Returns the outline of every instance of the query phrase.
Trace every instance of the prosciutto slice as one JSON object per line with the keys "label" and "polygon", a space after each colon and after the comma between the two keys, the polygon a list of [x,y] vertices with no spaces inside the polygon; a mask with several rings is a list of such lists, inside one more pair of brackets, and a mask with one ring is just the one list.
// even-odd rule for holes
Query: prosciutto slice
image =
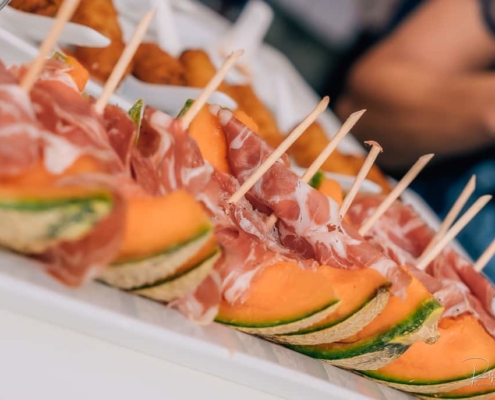
{"label": "prosciutto slice", "polygon": [[131,155],[134,139],[136,136],[136,128],[135,124],[125,111],[120,108],[120,107],[112,105],[107,105],[104,110],[103,117],[103,121],[109,143],[122,162],[126,171],[130,171]]}
{"label": "prosciutto slice", "polygon": [[47,79],[36,83],[31,92],[31,97],[37,119],[45,129],[53,133],[59,139],[64,139],[63,141],[57,140],[60,144],[58,162],[47,166],[51,172],[57,174],[62,172],[82,155],[87,154],[100,161],[102,171],[113,173],[124,171],[124,165],[118,155],[112,147],[102,118],[96,114],[88,100],[82,97],[80,93],[72,89],[60,81]]}
{"label": "prosciutto slice", "polygon": [[0,173],[0,177],[9,177],[22,173],[37,164],[41,155],[41,143],[42,129],[37,120],[29,97],[18,85],[17,79],[6,69],[4,65],[0,61]]}
{"label": "prosciutto slice", "polygon": [[[459,272],[467,273],[471,271],[470,276],[476,273],[469,262],[450,247],[444,250],[428,267],[426,272],[417,270],[415,266],[416,258],[420,256],[434,235],[434,231],[420,218],[412,208],[396,201],[374,225],[367,238],[371,243],[397,261],[401,263],[422,282],[435,297],[445,308],[443,316],[456,316],[468,312],[477,317],[489,333],[495,336],[495,320],[486,304],[486,297],[479,298],[477,293],[471,289]],[[358,225],[370,215],[383,200],[382,196],[373,196],[367,195],[357,197],[350,208],[347,214],[353,224]],[[481,277],[488,286],[493,290],[488,281]],[[488,293],[488,287],[485,292]]]}
{"label": "prosciutto slice", "polygon": [[[38,81],[57,81],[66,85],[72,90],[78,91],[77,85],[69,73],[72,69],[72,67],[62,61],[55,58],[52,58],[46,61],[40,74],[38,77]],[[12,66],[9,71],[20,80],[28,70],[31,64],[27,63],[19,66]]]}
{"label": "prosciutto slice", "polygon": [[[256,208],[264,210],[269,209],[279,218],[278,227],[282,243],[304,259],[314,259],[319,263],[345,269],[373,268],[391,281],[393,293],[403,296],[411,278],[395,262],[377,250],[359,235],[356,230],[340,219],[338,203],[302,181],[285,164],[283,160],[279,160],[263,175],[249,192]],[[258,136],[239,121],[227,110],[220,110],[218,115],[228,143],[228,158],[232,173],[242,184],[268,156],[272,150]]]}
{"label": "prosciutto slice", "polygon": [[485,276],[473,269],[472,265],[466,262],[459,262],[454,265],[459,276],[462,280],[481,303],[487,312],[491,314],[491,316],[495,317],[495,288]]}

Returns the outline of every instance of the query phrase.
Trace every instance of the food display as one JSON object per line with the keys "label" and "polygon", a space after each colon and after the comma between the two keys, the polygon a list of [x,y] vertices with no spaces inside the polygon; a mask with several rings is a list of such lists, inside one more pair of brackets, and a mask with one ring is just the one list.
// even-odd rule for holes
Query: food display
{"label": "food display", "polygon": [[[173,57],[155,43],[142,43],[126,73],[130,73],[145,83],[203,88],[215,74],[216,68],[206,51],[197,48],[184,50],[177,59]],[[93,78],[102,82],[106,81],[123,50],[124,46],[122,31],[119,25],[118,13],[111,0],[98,1],[96,10],[91,0],[82,0],[71,21],[88,26],[110,38],[112,42],[107,48],[102,49],[78,47],[74,50],[74,55],[90,72]],[[228,95],[237,102],[239,109],[248,114],[258,125],[258,133],[273,147],[279,145],[287,132],[281,132],[273,112],[263,103],[250,84],[234,84],[222,83],[217,90]],[[299,166],[307,167],[329,140],[319,123],[315,122],[291,149],[291,155]],[[335,151],[321,168],[325,171],[355,176],[364,162],[363,157]],[[28,1],[14,1],[10,5],[22,11],[44,15],[54,16],[62,2],[54,2],[42,1],[35,4]],[[375,165],[367,178],[376,183],[386,192],[390,192],[390,182]]]}
{"label": "food display", "polygon": [[[71,20],[91,26],[111,38],[112,43],[107,49],[76,49],[69,54],[55,53],[46,60],[32,87],[26,88],[25,80],[36,63],[5,66],[0,60],[0,219],[0,246],[38,261],[49,274],[66,286],[79,287],[93,280],[176,309],[201,326],[217,322],[423,398],[495,398],[495,389],[487,373],[495,371],[495,288],[474,265],[446,243],[441,247],[435,240],[435,231],[409,206],[397,199],[378,216],[381,205],[397,192],[375,166],[368,173],[383,189],[383,195],[345,192],[337,181],[325,177],[323,170],[356,176],[366,162],[362,157],[335,152],[320,162],[318,157],[330,142],[316,119],[322,103],[288,135],[282,135],[273,116],[250,86],[220,82],[217,88],[232,97],[240,107],[236,111],[223,108],[202,97],[188,101],[179,115],[169,115],[146,104],[146,98],[138,100],[129,111],[83,92],[90,75],[108,82],[125,46],[111,0],[102,2],[90,12],[89,1],[82,0]],[[204,50],[186,49],[177,59],[165,53],[156,43],[141,42],[131,63],[123,68],[120,78],[129,73],[148,83],[205,87],[219,73]],[[61,2],[12,1],[12,7],[53,17]],[[301,177],[292,170],[289,155],[309,173],[316,164],[318,172]],[[477,354],[487,360],[486,370],[476,370]],[[342,203],[350,198],[350,208],[342,213]],[[432,255],[432,261],[423,266],[424,254]],[[486,385],[472,386],[473,377]],[[375,216],[371,229],[362,229]],[[279,149],[288,145],[288,155]]]}

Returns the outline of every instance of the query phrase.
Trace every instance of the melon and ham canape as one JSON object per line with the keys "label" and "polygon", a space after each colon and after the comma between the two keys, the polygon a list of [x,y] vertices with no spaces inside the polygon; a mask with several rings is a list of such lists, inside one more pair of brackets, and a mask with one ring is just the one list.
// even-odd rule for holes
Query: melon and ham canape
{"label": "melon and ham canape", "polygon": [[[269,238],[262,215],[253,210],[251,205],[244,199],[238,205],[230,205],[225,201],[238,187],[236,181],[222,170],[228,172],[229,166],[222,148],[222,139],[225,147],[225,140],[217,121],[206,109],[202,109],[190,125],[191,135],[181,129],[180,121],[175,120],[156,110],[146,106],[137,147],[139,154],[132,163],[138,180],[148,181],[151,168],[154,178],[153,190],[157,193],[169,190],[171,186],[184,189],[195,196],[208,210],[215,226],[214,230],[217,238],[223,249],[223,256],[214,266],[218,282],[211,279],[203,284],[217,289],[216,320],[234,326],[247,332],[261,334],[289,333],[308,326],[326,316],[337,308],[340,299],[334,293],[331,280],[325,279],[325,269],[305,270],[300,268],[299,261],[286,250]],[[178,308],[188,309],[187,303],[205,302],[193,296],[179,301]],[[195,141],[192,136],[203,128],[210,132],[207,140]],[[278,304],[267,301],[270,296],[280,296]],[[184,171],[189,171],[193,179],[184,179]],[[215,290],[203,291],[210,298]],[[210,152],[204,147],[209,144],[214,148]],[[205,162],[201,152],[207,154]],[[311,287],[311,296],[307,293]]]}
{"label": "melon and ham canape", "polygon": [[[491,302],[486,301],[486,294],[493,291],[493,286],[473,268],[467,260],[451,248],[446,249],[428,266],[427,273],[414,269],[414,262],[422,253],[434,236],[434,232],[411,208],[397,201],[377,222],[370,233],[369,239],[380,249],[409,267],[430,289],[444,306],[445,310],[439,324],[439,340],[432,345],[417,342],[398,359],[392,363],[375,371],[362,371],[365,375],[394,387],[411,392],[420,393],[437,398],[490,398],[495,396],[495,384],[489,380],[495,369],[495,320],[491,307]],[[362,196],[357,198],[349,211],[349,216],[355,224],[361,223],[382,200],[377,196]],[[470,277],[471,287],[473,280],[477,282],[478,292],[473,291],[465,283],[459,270]],[[479,300],[477,293],[483,294]]]}
{"label": "melon and ham canape", "polygon": [[[321,265],[316,271],[310,270],[304,271],[299,268],[289,267],[287,262],[276,266],[270,266],[255,276],[244,304],[237,304],[222,300],[216,320],[233,326],[240,330],[258,334],[277,342],[301,344],[311,344],[337,340],[353,335],[374,319],[386,305],[389,297],[389,281],[378,272],[371,269],[363,269],[352,271]],[[226,137],[217,114],[221,108],[211,106],[211,113],[205,107],[190,125],[191,136],[200,134],[201,138],[198,143],[201,152],[206,160],[218,166],[218,160],[222,160],[221,165],[227,164],[226,170],[230,172],[232,160],[228,160]],[[267,312],[273,315],[273,310],[262,311],[258,294],[268,276],[278,276],[277,268],[281,271],[296,271],[302,278],[289,285],[281,285],[290,278],[276,280],[271,283],[270,295],[266,294],[267,298],[278,296],[279,300],[273,309],[287,308],[286,320],[298,321],[290,326],[282,327],[269,326],[268,322],[255,324],[247,313],[242,319],[240,312],[248,312],[247,305],[255,315]],[[320,278],[325,279],[328,285],[327,291],[335,292],[339,302],[338,306],[332,310],[327,308],[325,317],[320,310],[324,302],[312,300],[308,293],[318,294],[315,285],[304,287],[302,276],[317,277],[321,273]],[[312,183],[324,190],[340,204],[342,201],[342,190],[338,184],[318,174]],[[256,157],[258,151],[256,146],[243,146],[244,157]],[[250,124],[248,117],[235,111],[234,115],[240,127],[246,126],[240,119]],[[263,140],[257,136],[259,141],[258,146],[263,146],[266,150],[271,151]],[[308,307],[308,301],[314,301],[312,306],[303,313],[301,307]],[[300,318],[304,314],[309,318]],[[265,304],[273,304],[269,300]],[[191,106],[191,101],[185,107]],[[249,125],[255,129],[255,125]]]}
{"label": "melon and ham canape", "polygon": [[[9,114],[1,118],[5,152],[2,156],[6,167],[0,170],[1,211],[3,219],[12,223],[2,233],[0,241],[6,247],[19,252],[35,255],[47,264],[48,271],[66,284],[79,285],[88,279],[97,277],[101,280],[120,288],[162,301],[170,301],[184,296],[195,289],[209,273],[220,253],[209,216],[198,202],[188,192],[177,190],[158,196],[153,196],[133,180],[130,165],[132,147],[137,135],[135,122],[119,107],[107,105],[102,115],[97,115],[90,102],[79,93],[79,87],[72,82],[72,63],[68,66],[58,57],[46,63],[43,73],[30,92],[30,99],[17,85],[17,78],[5,69],[1,69],[3,80],[0,91],[11,95],[3,101],[9,101]],[[20,142],[29,158],[16,157]],[[16,93],[21,100],[15,113],[12,93]],[[12,69],[19,77],[25,72],[23,67]],[[181,206],[184,212],[176,213]]]}
{"label": "melon and ham canape", "polygon": [[[381,247],[361,236],[339,213],[343,195],[338,184],[317,174],[308,185],[290,170],[287,157],[281,157],[238,202],[230,202],[231,197],[273,150],[255,133],[257,126],[245,114],[205,105],[185,129],[180,120],[138,102],[129,113],[109,104],[98,114],[93,100],[79,94],[83,74],[70,72],[80,67],[59,56],[49,62],[28,96],[16,84],[24,69],[0,70],[0,102],[13,104],[7,113],[0,108],[0,134],[5,140],[0,156],[0,210],[15,230],[0,229],[0,244],[15,251],[33,255],[45,262],[49,271],[64,283],[75,286],[90,278],[176,307],[196,322],[207,323],[213,320],[285,345],[297,351],[349,369],[403,390],[446,398],[465,394],[486,395],[467,388],[473,362],[442,371],[453,359],[466,355],[473,339],[473,348],[484,353],[491,369],[495,364],[491,319],[492,292],[480,289],[480,280],[469,273],[462,262],[446,273],[433,265],[429,275],[410,268],[411,256],[398,257],[388,246]],[[471,307],[452,316],[453,304],[443,300],[433,287],[455,274],[460,284],[479,288],[469,291],[469,301],[455,303]],[[269,223],[272,212],[279,219],[275,227]],[[445,360],[433,361],[443,354],[450,354]],[[446,309],[437,332],[438,319]]]}
{"label": "melon and ham canape", "polygon": [[[357,234],[351,227],[340,221],[338,206],[335,202],[303,182],[281,161],[274,164],[260,179],[247,196],[259,211],[274,212],[280,220],[277,231],[282,243],[301,259],[312,260],[332,267],[334,288],[339,297],[346,297],[349,303],[343,307],[343,300],[335,312],[299,332],[293,332],[289,335],[265,335],[268,339],[285,343],[301,343],[289,346],[296,350],[348,368],[368,369],[387,364],[401,354],[416,340],[434,340],[436,336],[435,328],[442,309],[440,305],[422,285],[396,264],[376,250]],[[267,144],[228,111],[217,108],[211,111],[217,113],[227,141],[229,166],[234,176],[242,183],[271,152]],[[352,270],[360,270],[364,280],[356,280]],[[388,286],[398,295],[388,299]],[[371,301],[375,301],[373,307],[366,307]],[[346,292],[351,287],[356,291]],[[406,300],[400,298],[400,291]]]}

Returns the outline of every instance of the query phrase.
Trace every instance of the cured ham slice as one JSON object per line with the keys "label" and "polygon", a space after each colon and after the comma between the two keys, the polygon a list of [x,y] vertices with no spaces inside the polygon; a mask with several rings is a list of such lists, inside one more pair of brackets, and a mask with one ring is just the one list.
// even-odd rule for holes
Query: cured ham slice
{"label": "cured ham slice", "polygon": [[106,105],[103,115],[104,124],[110,144],[120,159],[124,166],[126,171],[130,171],[131,153],[134,139],[136,135],[136,127],[134,123],[124,110],[117,106],[111,105]]}
{"label": "cured ham slice", "polygon": [[[278,226],[282,243],[304,259],[314,259],[322,264],[345,269],[374,268],[391,282],[394,293],[403,295],[411,279],[395,262],[378,251],[358,234],[356,230],[340,219],[338,203],[300,180],[285,164],[282,160],[278,160],[259,180],[249,192],[255,207],[263,211],[267,209],[273,211],[279,219]],[[239,121],[227,110],[220,110],[218,115],[228,143],[228,157],[231,170],[242,184],[269,155],[271,150],[257,135]]]}
{"label": "cured ham slice", "polygon": [[466,262],[461,263],[456,263],[455,267],[458,274],[463,281],[482,304],[486,311],[495,317],[495,288],[486,277],[474,270],[470,264]]}
{"label": "cured ham slice", "polygon": [[[443,317],[454,317],[467,312],[478,318],[485,328],[491,335],[495,336],[495,320],[491,314],[491,309],[486,307],[487,297],[480,297],[464,280],[460,271],[472,279],[474,274],[478,274],[467,260],[451,248],[445,249],[429,266],[426,272],[417,270],[414,265],[416,258],[420,256],[434,235],[434,231],[420,218],[412,208],[399,202],[395,202],[375,224],[367,237],[371,243],[395,260],[408,267],[409,271],[419,279],[445,308]],[[357,197],[347,214],[353,224],[358,225],[370,215],[383,200],[382,196],[372,196],[368,195]],[[485,287],[484,293],[489,294],[493,287],[481,276],[477,279],[478,287]]]}
{"label": "cured ham slice", "polygon": [[138,182],[149,179],[150,167],[154,168],[154,178],[158,184],[150,185],[146,182],[147,187],[155,186],[156,193],[167,193],[179,188],[185,189],[194,195],[198,195],[203,192],[210,181],[213,169],[210,165],[205,164],[197,146],[193,139],[182,130],[180,122],[159,111],[147,106],[144,111],[137,148],[139,152],[133,154],[133,169]]}
{"label": "cured ham slice", "polygon": [[108,172],[120,172],[124,170],[124,165],[110,143],[102,118],[96,114],[89,102],[81,96],[79,92],[68,88],[65,84],[58,81],[44,80],[36,83],[31,93],[31,97],[38,121],[42,124],[44,128],[54,133],[57,137],[65,139],[68,144],[61,150],[64,156],[59,158],[63,163],[52,166],[55,172],[60,173],[76,159],[83,154],[88,154],[100,161],[102,168]]}
{"label": "cured ham slice", "polygon": [[[78,87],[70,73],[73,67],[56,58],[52,58],[46,61],[40,74],[38,77],[38,81],[57,81],[65,85],[72,90],[79,91]],[[19,66],[12,66],[9,71],[20,80],[30,67],[30,63]]]}
{"label": "cured ham slice", "polygon": [[42,129],[37,120],[29,97],[18,85],[17,79],[0,63],[0,139],[1,143],[0,150],[0,178],[17,175],[34,166],[38,162],[41,152],[41,143]]}

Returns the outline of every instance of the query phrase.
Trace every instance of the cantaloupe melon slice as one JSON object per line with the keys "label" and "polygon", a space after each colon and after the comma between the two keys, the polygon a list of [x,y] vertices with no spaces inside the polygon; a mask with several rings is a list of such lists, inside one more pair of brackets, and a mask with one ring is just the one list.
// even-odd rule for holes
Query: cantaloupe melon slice
{"label": "cantaloupe melon slice", "polygon": [[221,253],[218,249],[207,258],[191,268],[188,268],[185,272],[177,273],[170,277],[164,280],[148,286],[132,291],[132,292],[158,301],[167,302],[183,297],[194,291],[210,273],[221,254]]}
{"label": "cantaloupe melon slice", "polygon": [[495,340],[485,331],[476,318],[469,314],[464,314],[455,318],[444,318],[440,321],[439,328],[440,337],[436,343],[432,345],[419,342],[415,344],[397,360],[387,366],[375,371],[362,371],[363,374],[388,385],[406,391],[417,393],[439,393],[451,391],[468,385],[472,382],[473,376],[495,372]]}
{"label": "cantaloupe melon slice", "polygon": [[309,327],[287,335],[275,335],[268,338],[276,342],[299,345],[306,345],[326,343],[331,343],[353,336],[376,318],[385,307],[389,299],[388,282],[383,276],[373,269],[355,270],[347,270],[332,268],[327,273],[337,296],[340,300],[339,307],[332,313],[325,318]]}
{"label": "cantaloupe melon slice", "polygon": [[339,304],[339,300],[334,291],[331,279],[331,267],[321,266],[316,270],[304,270],[295,263],[289,262],[278,262],[259,271],[251,282],[248,297],[242,305],[236,306],[231,305],[224,300],[220,305],[217,321],[234,327],[239,330],[249,333],[261,335],[269,335],[282,334],[299,331],[325,318],[336,310]]}
{"label": "cantaloupe melon slice", "polygon": [[0,245],[15,251],[28,254],[41,254],[51,247],[63,241],[75,241],[87,235],[96,225],[100,221],[113,210],[113,199],[111,193],[104,191],[52,186],[32,188],[0,184]]}
{"label": "cantaloupe melon slice", "polygon": [[[214,236],[212,223],[200,204],[189,194],[182,189],[161,197],[137,197],[128,199],[124,237],[119,256],[115,263],[100,274],[99,279],[110,285],[127,290],[139,290],[167,282],[190,270],[194,269],[205,260],[210,258],[219,250],[217,242]],[[204,271],[205,267],[197,270]]]}
{"label": "cantaloupe melon slice", "polygon": [[308,345],[286,345],[290,348],[312,357],[321,359],[334,365],[357,370],[367,370],[380,368],[394,361],[410,347],[412,343],[421,340],[430,342],[436,340],[437,336],[436,327],[443,309],[441,305],[437,302],[418,280],[412,277],[412,281],[407,290],[407,296],[405,300],[391,296],[383,312],[364,328],[355,335],[344,340],[330,344]]}
{"label": "cantaloupe melon slice", "polygon": [[[217,116],[212,114],[209,110],[210,105],[206,103],[191,122],[188,129],[189,135],[193,137],[197,143],[204,159],[221,172],[230,173],[230,169],[227,156],[227,143],[222,129]],[[179,116],[183,115],[193,102],[189,99]]]}

